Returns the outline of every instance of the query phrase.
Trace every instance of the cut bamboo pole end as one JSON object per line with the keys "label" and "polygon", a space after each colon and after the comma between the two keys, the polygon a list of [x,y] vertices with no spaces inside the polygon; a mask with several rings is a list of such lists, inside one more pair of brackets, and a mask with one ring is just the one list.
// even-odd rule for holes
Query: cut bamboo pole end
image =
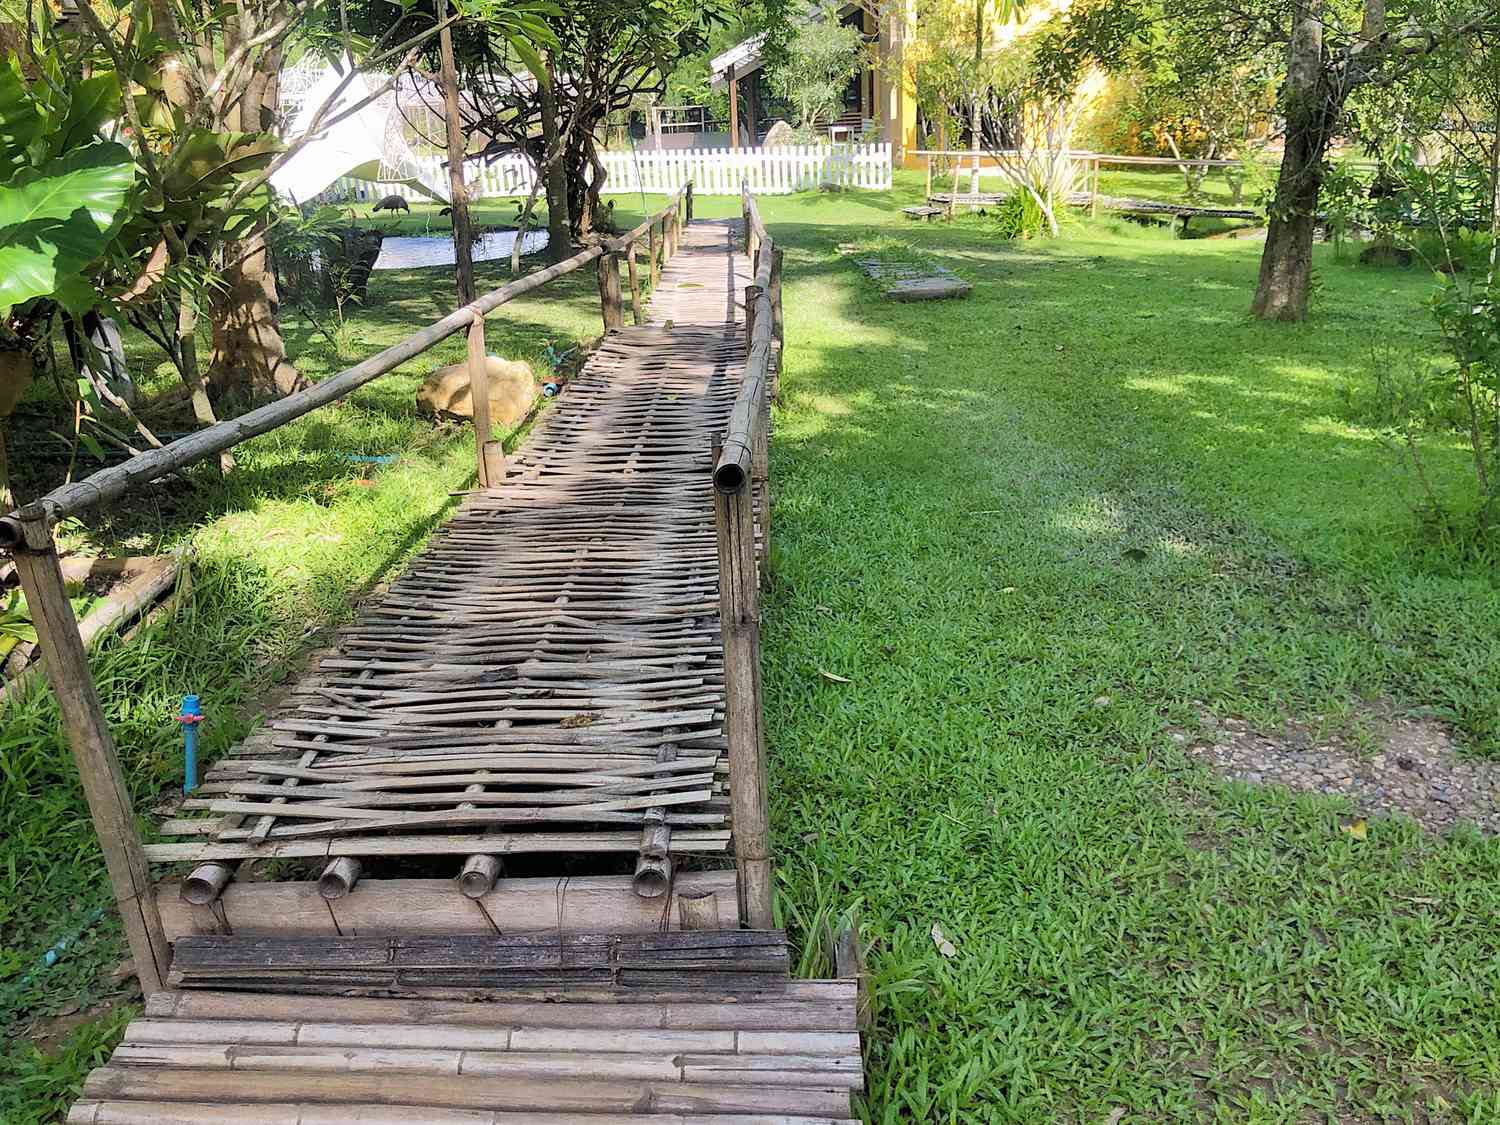
{"label": "cut bamboo pole end", "polygon": [[318,881],[318,890],[321,897],[331,901],[344,897],[351,892],[362,874],[362,868],[359,860],[352,857],[341,857],[329,863],[324,869]]}
{"label": "cut bamboo pole end", "polygon": [[181,882],[180,897],[189,904],[201,906],[208,905],[217,900],[232,877],[232,869],[225,864],[207,863],[198,866]]}
{"label": "cut bamboo pole end", "polygon": [[489,855],[474,855],[467,859],[459,877],[459,886],[463,895],[471,899],[480,899],[492,890],[503,869],[502,861],[498,857]]}
{"label": "cut bamboo pole end", "polygon": [[673,868],[670,846],[671,830],[669,826],[659,820],[648,824],[643,831],[642,843],[633,880],[633,888],[638,896],[650,899],[659,898],[668,892],[671,887]]}
{"label": "cut bamboo pole end", "polygon": [[711,892],[678,894],[679,923],[683,930],[723,930],[717,895]]}

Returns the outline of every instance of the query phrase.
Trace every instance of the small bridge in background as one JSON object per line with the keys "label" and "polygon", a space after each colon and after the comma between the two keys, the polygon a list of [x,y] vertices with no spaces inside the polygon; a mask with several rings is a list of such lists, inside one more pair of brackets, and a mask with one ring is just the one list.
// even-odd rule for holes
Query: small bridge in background
{"label": "small bridge in background", "polygon": [[[508,285],[318,387],[71,485],[0,521],[0,541],[16,555],[148,1003],[106,1065],[92,1073],[68,1121],[112,1125],[214,1122],[286,1123],[801,1122],[848,1119],[863,1078],[857,1018],[857,948],[845,934],[840,980],[792,980],[786,935],[774,926],[759,669],[758,592],[769,545],[768,429],[781,343],[780,256],[746,195],[745,256],[729,223],[692,222],[691,186],[636,231]],[[215,765],[154,843],[143,842],[64,591],[50,528],[58,519],[308,412],[466,328],[469,334],[479,485],[386,592],[371,601],[262,728]],[[484,414],[484,316],[509,298],[597,262],[606,337],[518,455],[508,462]],[[628,265],[636,324],[625,326],[620,266]],[[647,313],[641,303],[641,273],[658,281]]]}

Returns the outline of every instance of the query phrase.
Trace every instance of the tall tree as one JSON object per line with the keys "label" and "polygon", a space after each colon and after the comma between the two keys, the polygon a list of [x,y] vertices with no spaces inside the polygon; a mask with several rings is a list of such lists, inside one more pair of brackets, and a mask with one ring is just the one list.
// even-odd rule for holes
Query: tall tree
{"label": "tall tree", "polygon": [[1265,319],[1296,321],[1307,315],[1312,265],[1312,246],[1327,152],[1346,121],[1350,98],[1362,89],[1392,83],[1453,45],[1500,33],[1500,12],[1491,0],[1405,0],[1391,19],[1384,0],[1241,0],[1102,0],[1069,10],[1052,42],[1056,75],[1076,77],[1082,66],[1098,63],[1114,68],[1137,54],[1142,38],[1161,25],[1210,45],[1226,60],[1248,61],[1272,49],[1282,54],[1279,106],[1285,124],[1284,153],[1269,216],[1269,228],[1251,312]]}

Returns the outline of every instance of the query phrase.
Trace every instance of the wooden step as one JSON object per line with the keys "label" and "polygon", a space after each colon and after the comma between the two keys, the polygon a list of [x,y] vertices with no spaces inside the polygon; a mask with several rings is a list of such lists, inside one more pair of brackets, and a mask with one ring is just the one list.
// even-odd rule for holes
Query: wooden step
{"label": "wooden step", "polygon": [[84,1101],[77,1104],[67,1119],[69,1125],[830,1125],[857,1125],[856,1119],[762,1114],[735,1115],[713,1114],[519,1113],[417,1106],[385,1106],[376,1104],[324,1106],[290,1103],[230,1104],[219,1102],[158,1102]]}
{"label": "wooden step", "polygon": [[310,997],[275,993],[164,992],[149,999],[146,1016],[132,1023],[108,1064],[90,1075],[68,1122],[101,1125],[191,1125],[221,1121],[237,1125],[521,1125],[799,1125],[851,1119],[851,1095],[862,1088],[860,1041],[854,1022],[855,981],[786,981],[779,993],[753,993],[734,1003],[640,1003],[623,994],[618,1003],[457,1003],[415,999]]}
{"label": "wooden step", "polygon": [[265,936],[449,935],[557,931],[655,932],[680,925],[678,899],[684,895],[715,894],[722,923],[733,926],[739,919],[734,871],[677,872],[670,895],[648,900],[635,893],[630,876],[503,878],[477,900],[463,895],[454,879],[363,879],[344,898],[325,900],[314,879],[291,882],[231,882],[213,905],[195,906],[182,900],[178,880],[158,885],[157,898],[168,939],[205,934]]}
{"label": "wooden step", "polygon": [[773,990],[785,986],[791,957],[782,931],[725,930],[721,931],[678,931],[652,934],[588,933],[371,937],[268,938],[213,935],[188,936],[175,941],[170,983],[175,987],[205,987],[344,994],[356,991],[419,994],[427,989],[543,995],[582,991],[732,994]]}
{"label": "wooden step", "polygon": [[317,1019],[363,1025],[441,1024],[469,1027],[520,1027],[593,1029],[642,1028],[689,1030],[733,1029],[764,1032],[845,1031],[855,1028],[857,991],[854,980],[790,980],[768,995],[741,995],[733,1005],[712,1001],[661,1002],[625,997],[612,1002],[534,1002],[494,1001],[478,1003],[421,998],[319,997],[314,1003],[299,995],[198,990],[161,992],[146,1001],[146,1016],[151,1020],[300,1022],[315,1015]]}

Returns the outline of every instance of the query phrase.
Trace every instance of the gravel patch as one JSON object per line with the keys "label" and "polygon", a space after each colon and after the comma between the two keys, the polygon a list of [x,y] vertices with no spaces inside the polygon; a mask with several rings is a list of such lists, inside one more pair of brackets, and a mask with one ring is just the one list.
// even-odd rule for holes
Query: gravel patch
{"label": "gravel patch", "polygon": [[1405,812],[1429,831],[1444,835],[1460,822],[1470,822],[1489,835],[1500,834],[1500,762],[1463,758],[1449,729],[1430,719],[1378,715],[1375,719],[1374,752],[1362,750],[1340,735],[1318,737],[1313,727],[1293,721],[1275,733],[1260,732],[1241,720],[1202,714],[1197,734],[1174,728],[1170,735],[1191,757],[1207,764],[1221,775],[1254,784],[1279,784],[1295,790],[1346,796],[1366,817]]}

